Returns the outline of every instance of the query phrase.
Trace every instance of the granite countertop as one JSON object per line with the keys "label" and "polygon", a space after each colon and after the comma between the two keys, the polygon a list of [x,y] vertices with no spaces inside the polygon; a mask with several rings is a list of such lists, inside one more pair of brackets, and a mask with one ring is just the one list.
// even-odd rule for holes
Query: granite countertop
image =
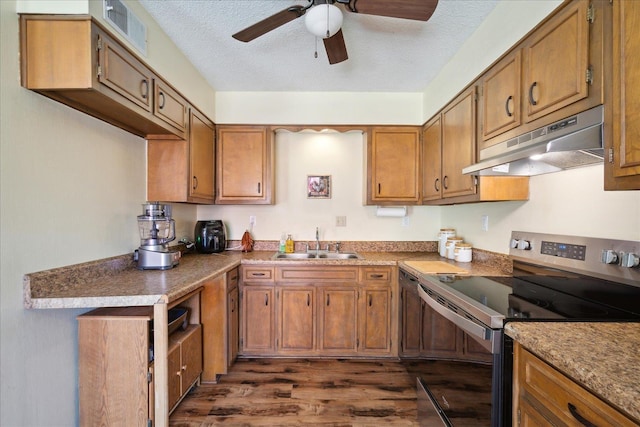
{"label": "granite countertop", "polygon": [[640,341],[640,326],[636,323],[584,322],[510,322],[505,327],[505,333],[526,348],[595,394],[640,422]]}
{"label": "granite countertop", "polygon": [[402,262],[408,260],[438,260],[450,263],[467,270],[473,275],[510,275],[510,259],[506,256],[491,256],[478,250],[478,262],[458,263],[443,258],[434,252],[359,252],[363,259],[335,260],[272,260],[274,250],[261,250],[248,253],[233,251],[211,254],[188,253],[182,257],[178,266],[168,270],[138,270],[131,255],[124,255],[25,275],[23,281],[24,307],[34,309],[61,308],[88,308],[145,305],[152,305],[158,302],[171,302],[195,290],[208,280],[228,271],[241,264],[304,265],[354,265],[358,266],[379,265],[403,266]]}

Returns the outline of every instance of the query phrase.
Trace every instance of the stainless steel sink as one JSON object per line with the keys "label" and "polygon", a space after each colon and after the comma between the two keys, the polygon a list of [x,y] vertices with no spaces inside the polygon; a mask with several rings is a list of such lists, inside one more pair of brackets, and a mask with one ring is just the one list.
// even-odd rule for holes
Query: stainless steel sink
{"label": "stainless steel sink", "polygon": [[272,256],[272,259],[277,260],[311,260],[315,259],[319,260],[323,259],[328,260],[353,259],[362,259],[361,256],[354,252],[320,252],[317,254],[314,252],[278,253],[277,253]]}

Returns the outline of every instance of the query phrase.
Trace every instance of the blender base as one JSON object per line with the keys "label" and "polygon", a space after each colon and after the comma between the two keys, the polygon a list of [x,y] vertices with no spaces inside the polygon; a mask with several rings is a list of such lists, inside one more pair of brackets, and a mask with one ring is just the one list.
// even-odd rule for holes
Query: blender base
{"label": "blender base", "polygon": [[181,251],[156,251],[140,248],[135,251],[134,257],[138,264],[138,269],[145,270],[165,270],[170,269],[178,265],[181,255]]}

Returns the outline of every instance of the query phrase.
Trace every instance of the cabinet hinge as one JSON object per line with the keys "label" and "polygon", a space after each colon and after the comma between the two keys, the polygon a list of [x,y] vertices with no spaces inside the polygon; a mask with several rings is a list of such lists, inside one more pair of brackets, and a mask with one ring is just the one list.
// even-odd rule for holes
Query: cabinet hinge
{"label": "cabinet hinge", "polygon": [[593,68],[594,67],[590,66],[586,69],[585,75],[585,79],[587,84],[592,85],[593,83]]}
{"label": "cabinet hinge", "polygon": [[100,51],[103,47],[103,41],[101,37],[98,37],[97,41],[96,50]]}
{"label": "cabinet hinge", "polygon": [[519,408],[517,411],[517,424],[518,426],[521,425],[521,411]]}
{"label": "cabinet hinge", "polygon": [[595,18],[595,13],[594,9],[593,4],[590,4],[587,10],[587,20],[589,23],[593,23]]}
{"label": "cabinet hinge", "polygon": [[102,70],[101,65],[98,65],[97,68],[97,77],[100,77],[102,74]]}
{"label": "cabinet hinge", "polygon": [[477,186],[478,184],[478,177],[476,176],[474,176],[474,185]]}
{"label": "cabinet hinge", "polygon": [[608,151],[608,159],[609,163],[613,163],[614,159],[614,153],[613,148],[609,148]]}
{"label": "cabinet hinge", "polygon": [[150,383],[152,382],[152,374],[153,373],[149,372],[147,374],[147,382]]}
{"label": "cabinet hinge", "polygon": [[147,422],[147,427],[153,427],[153,421],[150,419],[148,419]]}

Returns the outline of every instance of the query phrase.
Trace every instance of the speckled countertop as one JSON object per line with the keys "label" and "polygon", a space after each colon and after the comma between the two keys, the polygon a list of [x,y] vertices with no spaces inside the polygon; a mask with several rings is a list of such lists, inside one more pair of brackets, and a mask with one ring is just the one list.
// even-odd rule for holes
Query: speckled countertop
{"label": "speckled countertop", "polygon": [[187,254],[182,257],[178,266],[169,270],[138,270],[130,254],[25,275],[23,281],[24,307],[34,309],[63,308],[88,308],[145,305],[152,305],[160,301],[171,302],[195,290],[205,282],[241,264],[266,264],[283,265],[293,263],[297,265],[321,264],[328,265],[398,265],[407,260],[441,260],[465,269],[474,275],[510,275],[511,262],[508,257],[479,250],[473,254],[478,260],[471,263],[458,263],[440,257],[430,245],[417,247],[420,251],[398,251],[398,246],[393,247],[396,251],[386,251],[383,244],[382,251],[368,252],[359,250],[367,247],[351,247],[346,250],[357,250],[363,259],[337,260],[271,260],[274,250],[259,250],[248,253],[229,251],[213,254]]}
{"label": "speckled countertop", "polygon": [[617,407],[640,423],[640,326],[636,323],[586,322],[510,322],[505,327],[505,333],[547,362],[609,403]]}

